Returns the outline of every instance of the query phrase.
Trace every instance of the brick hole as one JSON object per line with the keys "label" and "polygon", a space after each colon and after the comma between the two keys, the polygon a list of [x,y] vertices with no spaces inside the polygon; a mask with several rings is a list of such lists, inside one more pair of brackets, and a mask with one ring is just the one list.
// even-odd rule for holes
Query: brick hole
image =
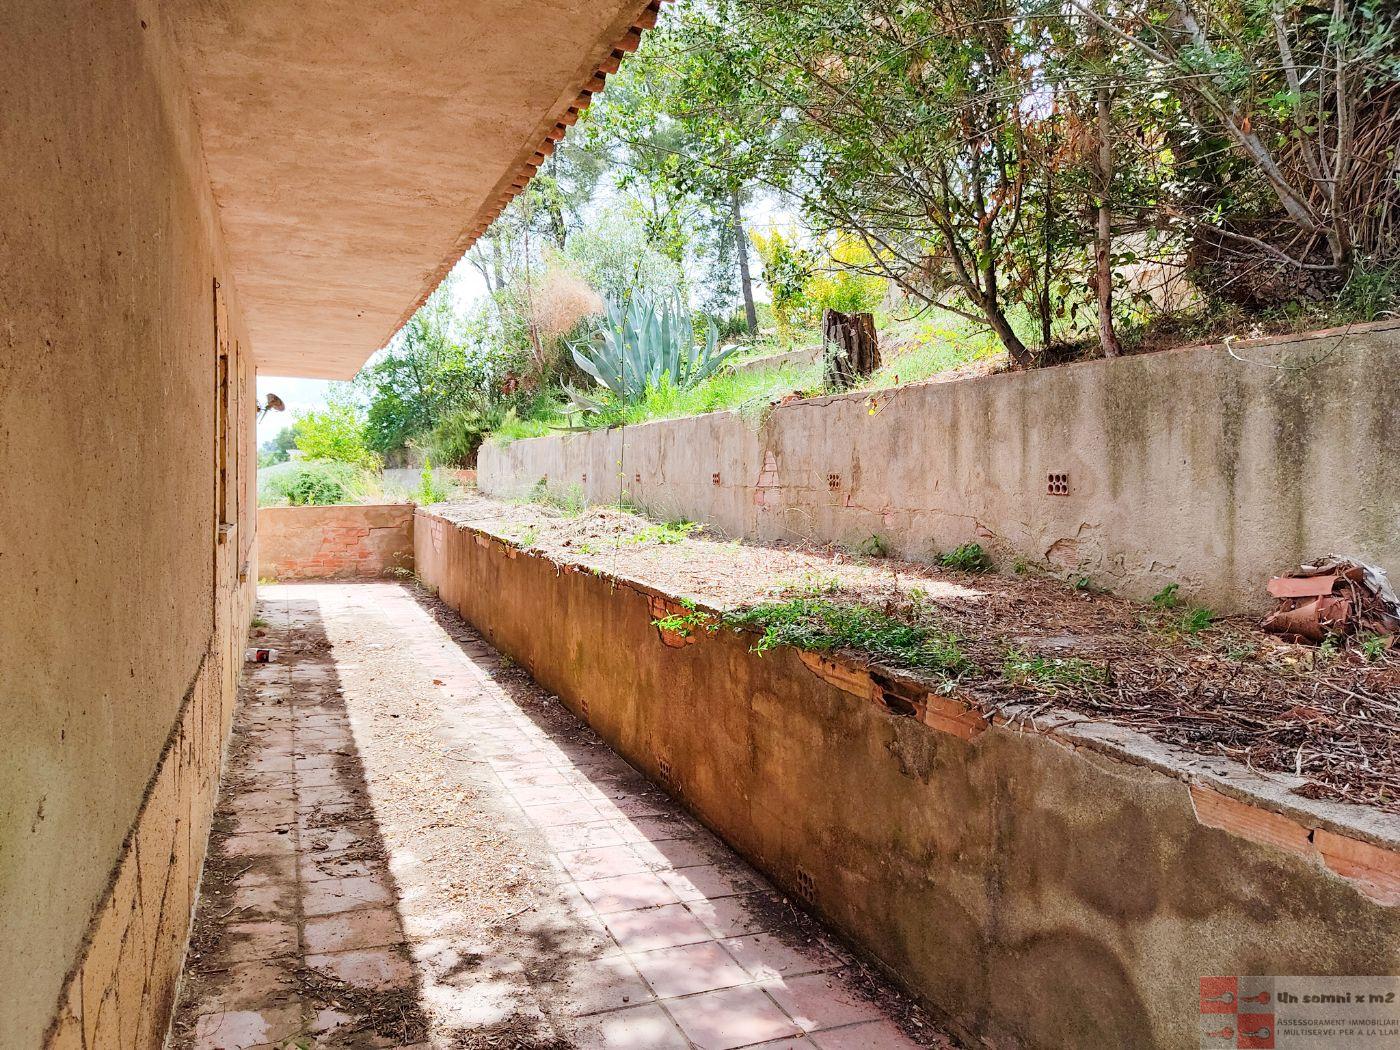
{"label": "brick hole", "polygon": [[636,473],[634,479],[635,484],[640,484],[642,480],[642,477],[640,473]]}
{"label": "brick hole", "polygon": [[586,720],[589,716],[589,703],[587,699],[583,699],[580,703],[580,708],[581,714]]}
{"label": "brick hole", "polygon": [[796,893],[803,902],[811,906],[815,906],[816,900],[815,880],[811,874],[800,866],[796,873]]}
{"label": "brick hole", "polygon": [[583,473],[581,476],[581,482],[586,485],[588,478],[587,473]]}
{"label": "brick hole", "polygon": [[841,475],[838,473],[829,473],[827,476],[827,483],[830,490],[838,490],[841,486]]}
{"label": "brick hole", "polygon": [[674,783],[673,769],[668,759],[664,757],[658,757],[658,767],[661,779],[664,784],[671,787]]}
{"label": "brick hole", "polygon": [[1067,473],[1049,473],[1047,476],[1047,493],[1051,495],[1068,495],[1069,491],[1069,481]]}
{"label": "brick hole", "polygon": [[719,472],[713,472],[711,478],[713,485],[717,486],[721,484],[721,476]]}

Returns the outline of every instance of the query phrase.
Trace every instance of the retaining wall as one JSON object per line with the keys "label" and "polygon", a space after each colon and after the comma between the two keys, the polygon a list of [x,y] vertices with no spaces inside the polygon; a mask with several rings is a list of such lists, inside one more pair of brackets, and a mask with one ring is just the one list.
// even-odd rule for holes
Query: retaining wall
{"label": "retaining wall", "polygon": [[557,494],[582,491],[591,502],[614,502],[622,493],[654,516],[704,521],[736,537],[859,544],[878,534],[896,555],[918,560],[975,540],[1008,566],[1018,556],[1129,596],[1147,597],[1174,581],[1190,597],[1223,611],[1254,610],[1268,603],[1262,587],[1269,576],[1325,553],[1349,553],[1400,570],[1400,324],[1391,323],[1265,342],[1200,347],[1047,369],[806,400],[776,407],[761,426],[732,412],[483,447],[478,464],[481,491],[497,496],[523,496],[542,480]]}
{"label": "retaining wall", "polygon": [[415,531],[418,574],[487,637],[784,889],[808,903],[972,1042],[984,1035],[1000,1048],[1197,1047],[1199,976],[1217,974],[1391,974],[1400,966],[1400,826],[1377,812],[1289,796],[1238,766],[1183,755],[1113,726],[1075,724],[1044,734],[993,723],[908,681],[784,648],[756,657],[749,638],[728,632],[663,636],[652,621],[681,606],[647,584],[554,563],[477,529],[420,510]]}
{"label": "retaining wall", "polygon": [[258,512],[259,544],[259,578],[282,580],[379,577],[413,569],[413,504],[378,504],[370,505],[263,507]]}

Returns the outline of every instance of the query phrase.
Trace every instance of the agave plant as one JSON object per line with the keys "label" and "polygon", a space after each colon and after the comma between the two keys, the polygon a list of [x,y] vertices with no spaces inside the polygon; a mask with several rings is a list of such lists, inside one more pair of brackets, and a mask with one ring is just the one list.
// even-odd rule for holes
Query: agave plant
{"label": "agave plant", "polygon": [[[625,303],[609,301],[601,329],[587,342],[571,345],[572,356],[578,366],[618,399],[630,403],[640,400],[649,388],[667,381],[682,389],[692,387],[712,375],[738,347],[719,349],[717,327],[707,319],[703,342],[697,345],[691,314],[678,297],[658,300],[637,292]],[[587,411],[599,411],[602,403],[568,387],[576,406]]]}

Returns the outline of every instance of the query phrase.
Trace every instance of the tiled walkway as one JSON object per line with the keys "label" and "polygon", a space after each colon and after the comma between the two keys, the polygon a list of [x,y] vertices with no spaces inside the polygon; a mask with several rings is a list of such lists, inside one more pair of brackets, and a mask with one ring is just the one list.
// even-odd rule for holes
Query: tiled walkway
{"label": "tiled walkway", "polygon": [[914,1042],[890,1017],[909,1008],[852,962],[747,866],[438,604],[394,583],[262,587],[262,643],[281,649],[279,661],[247,672],[173,1043],[197,1048],[398,1046],[562,1048],[779,1047],[830,1050],[949,1046],[934,1035]]}

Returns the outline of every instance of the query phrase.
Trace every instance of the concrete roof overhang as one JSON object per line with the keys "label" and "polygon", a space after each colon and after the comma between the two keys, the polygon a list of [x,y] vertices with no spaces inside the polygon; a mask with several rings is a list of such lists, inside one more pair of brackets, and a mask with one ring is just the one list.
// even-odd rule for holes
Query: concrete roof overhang
{"label": "concrete roof overhang", "polygon": [[530,176],[655,17],[661,0],[404,0],[380,4],[361,0],[170,0],[166,7],[192,94],[214,194],[255,359],[264,374],[346,379],[398,329]]}

